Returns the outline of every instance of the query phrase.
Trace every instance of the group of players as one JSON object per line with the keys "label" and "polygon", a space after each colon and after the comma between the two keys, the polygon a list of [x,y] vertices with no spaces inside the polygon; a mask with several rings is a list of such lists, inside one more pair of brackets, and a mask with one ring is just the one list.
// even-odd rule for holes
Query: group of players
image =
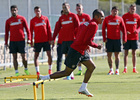
{"label": "group of players", "polygon": [[[90,97],[94,96],[87,89],[87,84],[90,78],[92,73],[96,67],[94,63],[90,58],[88,53],[90,48],[89,46],[99,49],[102,49],[102,44],[97,44],[93,42],[96,33],[98,29],[98,24],[101,24],[103,22],[102,30],[103,40],[106,44],[106,50],[108,59],[108,63],[110,68],[108,75],[114,74],[112,62],[112,52],[115,56],[115,61],[116,69],[115,74],[119,76],[119,53],[121,50],[121,39],[120,30],[123,34],[123,41],[125,53],[124,56],[124,69],[123,73],[127,73],[127,64],[128,50],[132,48],[132,52],[133,72],[138,73],[136,70],[136,50],[138,47],[138,35],[140,28],[140,16],[134,12],[136,12],[136,5],[134,4],[130,5],[129,12],[123,15],[123,17],[118,16],[119,9],[116,6],[112,7],[111,13],[112,14],[104,18],[104,14],[102,10],[97,9],[93,11],[92,16],[92,20],[89,15],[83,13],[83,7],[81,3],[76,4],[77,15],[71,12],[70,11],[70,5],[66,2],[62,4],[62,8],[61,15],[59,19],[56,23],[53,35],[51,34],[51,30],[49,21],[47,17],[41,14],[41,8],[37,6],[34,7],[35,17],[31,19],[30,24],[30,31],[26,21],[24,17],[18,15],[18,9],[16,5],[11,6],[11,12],[12,16],[6,21],[5,30],[5,46],[10,49],[10,53],[12,53],[13,57],[13,62],[15,70],[15,75],[18,76],[19,74],[18,70],[17,53],[21,53],[22,59],[23,64],[25,68],[25,73],[29,76],[29,72],[27,66],[27,61],[25,53],[25,42],[24,27],[26,30],[28,39],[27,43],[34,47],[35,56],[34,54],[34,62],[37,74],[40,79],[46,80],[58,78],[62,77],[67,76],[67,79],[73,79],[74,77],[73,73],[72,73],[78,64],[79,70],[78,75],[81,75],[82,73],[81,63],[86,66],[86,68],[84,80],[79,90],[79,94],[84,94]],[[49,75],[44,76],[40,75],[39,69],[39,65],[38,60],[39,54],[42,48],[47,53],[48,59],[49,70],[48,71]],[[56,37],[58,34],[57,51],[57,72],[52,74],[52,63],[51,50],[54,46]],[[62,55],[65,54],[65,62],[66,68],[62,71],[61,71]],[[10,32],[10,44],[8,47],[8,42],[9,30]],[[106,31],[107,28],[107,33]],[[34,36],[33,34],[34,31]],[[34,37],[34,42],[33,40]]]}

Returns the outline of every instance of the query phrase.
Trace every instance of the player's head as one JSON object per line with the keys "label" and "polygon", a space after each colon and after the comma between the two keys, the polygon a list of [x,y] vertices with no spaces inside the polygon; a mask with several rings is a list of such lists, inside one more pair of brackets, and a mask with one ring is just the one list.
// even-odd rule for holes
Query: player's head
{"label": "player's head", "polygon": [[16,5],[12,5],[10,9],[11,9],[11,12],[12,16],[17,16],[18,12],[18,9]]}
{"label": "player's head", "polygon": [[136,11],[136,4],[131,4],[129,8],[129,10],[130,14],[134,14]]}
{"label": "player's head", "polygon": [[62,9],[61,11],[61,15],[65,14],[64,13]]}
{"label": "player's head", "polygon": [[39,6],[35,6],[34,8],[34,12],[38,18],[39,17],[41,16],[41,8]]}
{"label": "player's head", "polygon": [[99,9],[95,9],[92,14],[94,19],[99,23],[97,24],[101,24],[104,19],[104,12],[103,11]]}
{"label": "player's head", "polygon": [[117,6],[113,6],[111,12],[112,16],[114,16],[118,15],[118,13],[119,11]]}
{"label": "player's head", "polygon": [[76,6],[77,15],[78,13],[79,15],[83,13],[83,7],[81,3],[77,3]]}
{"label": "player's head", "polygon": [[62,9],[65,15],[66,14],[70,12],[70,5],[66,2],[65,1],[62,5]]}

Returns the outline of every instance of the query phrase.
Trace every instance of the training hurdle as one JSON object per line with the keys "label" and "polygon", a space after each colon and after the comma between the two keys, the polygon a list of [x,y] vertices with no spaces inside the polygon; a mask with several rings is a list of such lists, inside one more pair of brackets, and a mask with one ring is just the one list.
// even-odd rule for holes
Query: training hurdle
{"label": "training hurdle", "polygon": [[33,81],[33,86],[34,96],[34,100],[37,100],[37,95],[36,88],[37,88],[39,87],[35,87],[40,84],[41,84],[41,90],[42,96],[42,100],[45,100],[44,87],[44,82],[46,82],[56,80],[60,80],[58,79],[49,79],[51,80],[47,80],[43,81],[45,80],[41,80],[34,82]]}
{"label": "training hurdle", "polygon": [[[20,76],[14,76],[8,77],[4,77],[4,83],[18,82],[21,81],[28,80],[29,78],[32,79],[37,79],[37,75],[24,75]],[[9,80],[10,81],[7,80],[8,78]],[[15,79],[17,80],[12,80]]]}

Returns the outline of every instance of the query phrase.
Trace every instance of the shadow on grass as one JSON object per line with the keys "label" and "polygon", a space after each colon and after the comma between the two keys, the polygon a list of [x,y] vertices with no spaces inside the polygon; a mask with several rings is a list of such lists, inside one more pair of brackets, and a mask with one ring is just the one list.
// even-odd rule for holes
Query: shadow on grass
{"label": "shadow on grass", "polygon": [[[62,98],[58,99],[44,99],[47,100],[67,100],[65,99],[70,100],[82,100],[86,99],[87,100],[89,98]],[[34,100],[32,99],[24,99],[21,98],[17,99],[13,99],[16,100]],[[42,99],[37,99],[40,100]]]}

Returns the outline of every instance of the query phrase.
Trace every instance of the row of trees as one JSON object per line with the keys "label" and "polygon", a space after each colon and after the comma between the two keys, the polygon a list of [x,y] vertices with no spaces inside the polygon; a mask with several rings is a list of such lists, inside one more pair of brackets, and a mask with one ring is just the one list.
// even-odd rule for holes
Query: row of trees
{"label": "row of trees", "polygon": [[[124,0],[125,3],[137,3],[135,4],[140,5],[140,0]],[[118,2],[122,2],[122,0],[113,0],[111,1]],[[102,1],[110,1],[108,0],[99,0]]]}

